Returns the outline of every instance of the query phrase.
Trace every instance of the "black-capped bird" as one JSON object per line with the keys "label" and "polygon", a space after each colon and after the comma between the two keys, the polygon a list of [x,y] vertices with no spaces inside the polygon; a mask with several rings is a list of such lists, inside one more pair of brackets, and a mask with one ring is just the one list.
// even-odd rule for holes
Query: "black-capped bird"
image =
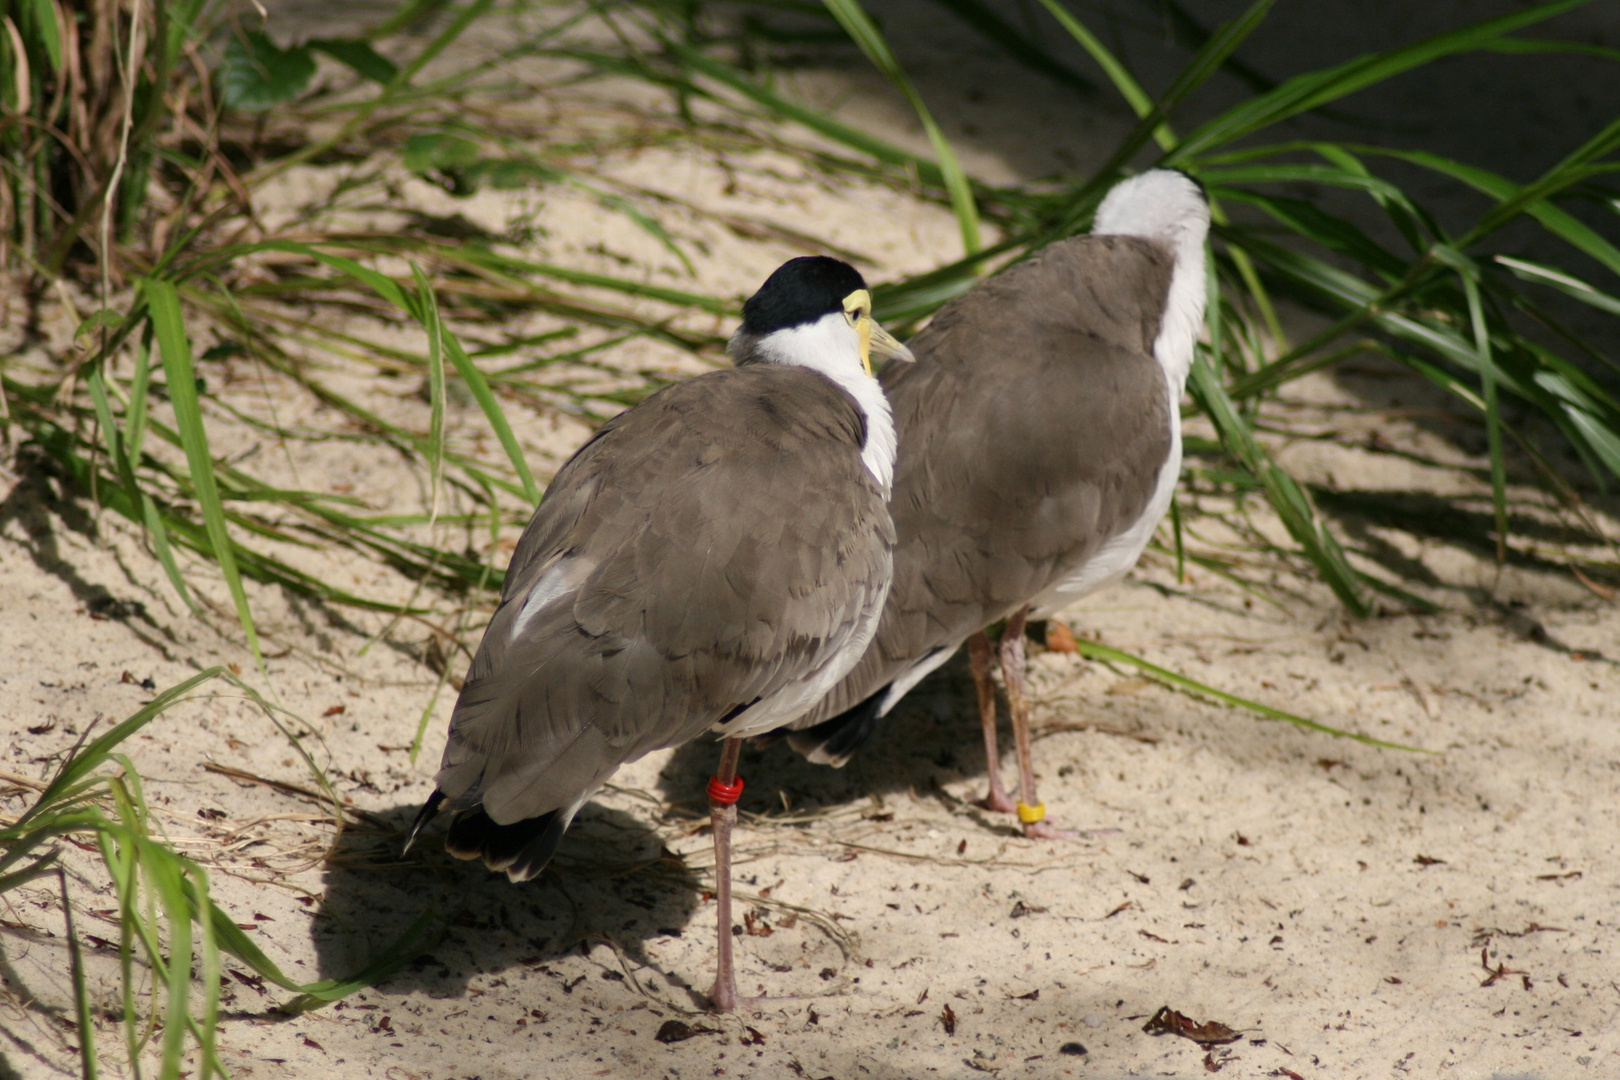
{"label": "black-capped bird", "polygon": [[411,841],[440,808],[454,811],[445,848],[524,882],[543,869],[577,811],[621,765],[713,730],[726,738],[719,772],[709,785],[717,858],[720,954],[712,1001],[722,1011],[738,1005],[731,962],[729,840],[742,781],[734,775],[739,739],[784,725],[810,708],[848,672],[872,639],[892,575],[893,526],[886,505],[897,451],[891,411],[869,361],[872,354],[909,359],[909,352],[872,320],[870,294],[859,272],[834,258],[808,257],[788,261],[749,299],[728,351],[736,365],[666,387],[604,425],[558,472],[514,551],[501,596],[456,703],[435,790],[412,828]]}
{"label": "black-capped bird", "polygon": [[[900,452],[890,509],[897,529],[894,580],[876,637],[859,664],[788,737],[810,760],[842,765],[904,695],[967,641],[977,689],[989,769],[988,808],[1017,813],[1028,836],[1056,836],[1035,791],[1023,675],[1025,619],[1045,617],[1122,578],[1135,563],[1169,507],[1181,462],[1179,404],[1202,323],[1206,297],[1205,244],[1211,214],[1198,184],[1179,172],[1155,170],[1121,182],[1101,202],[1091,234],[1058,242],[950,302],[910,344],[918,362],[887,369],[882,378],[899,430]],[[1018,755],[1019,800],[1010,800],[1000,777],[987,626],[1006,619],[999,651]]]}

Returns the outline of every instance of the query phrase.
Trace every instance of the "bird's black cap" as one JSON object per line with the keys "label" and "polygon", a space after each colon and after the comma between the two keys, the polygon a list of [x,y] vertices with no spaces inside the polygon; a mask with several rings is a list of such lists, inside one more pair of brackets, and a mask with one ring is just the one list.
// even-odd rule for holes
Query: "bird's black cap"
{"label": "bird's black cap", "polygon": [[774,331],[814,322],[829,313],[843,310],[843,302],[853,291],[868,288],[862,275],[850,265],[840,260],[824,256],[806,256],[789,260],[776,270],[743,306],[743,330],[749,334],[763,336]]}

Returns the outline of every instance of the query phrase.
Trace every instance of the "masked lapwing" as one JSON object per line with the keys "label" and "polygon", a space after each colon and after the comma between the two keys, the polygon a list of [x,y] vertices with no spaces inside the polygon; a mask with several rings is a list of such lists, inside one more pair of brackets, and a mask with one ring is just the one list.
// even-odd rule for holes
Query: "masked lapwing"
{"label": "masked lapwing", "polygon": [[[789,737],[811,760],[841,765],[909,689],[968,642],[983,727],[989,774],[988,808],[1019,814],[1027,836],[1057,836],[1038,797],[1030,753],[1023,642],[1026,617],[1045,617],[1122,578],[1135,563],[1169,507],[1181,462],[1179,404],[1204,316],[1209,205],[1198,185],[1182,173],[1157,169],[1117,184],[1098,208],[1092,234],[1056,243],[949,303],[910,344],[919,360],[883,373],[898,427],[900,450],[891,508],[898,534],[894,583],[874,642],[855,669]],[[982,630],[1005,619],[999,654],[1018,756],[1020,799],[1010,800],[1000,778],[990,644]]]}
{"label": "masked lapwing", "polygon": [[455,812],[445,847],[522,882],[541,872],[577,811],[622,764],[715,730],[725,739],[720,770],[709,786],[717,858],[719,949],[714,1005],[728,1011],[738,1005],[731,962],[729,840],[743,784],[736,772],[738,739],[779,727],[813,707],[864,653],[873,635],[892,576],[893,526],[886,506],[897,450],[891,411],[872,371],[871,354],[909,360],[910,353],[871,319],[871,295],[857,270],[833,258],[806,257],[786,262],[749,301],[728,350],[736,366],[669,386],[604,425],[558,472],[514,551],[501,596],[455,706],[435,790],[412,828],[411,841],[441,807]]}

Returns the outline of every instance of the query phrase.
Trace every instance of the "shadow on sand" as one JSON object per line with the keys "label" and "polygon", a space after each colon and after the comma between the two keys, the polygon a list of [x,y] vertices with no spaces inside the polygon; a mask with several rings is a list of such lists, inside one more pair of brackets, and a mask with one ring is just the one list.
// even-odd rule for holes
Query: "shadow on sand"
{"label": "shadow on sand", "polygon": [[[523,965],[533,968],[578,949],[581,943],[609,940],[639,965],[647,963],[639,943],[686,927],[702,903],[702,884],[681,859],[666,851],[648,816],[590,802],[580,813],[545,875],[518,886],[476,864],[453,861],[442,851],[442,828],[430,828],[418,850],[403,860],[398,857],[400,838],[419,808],[411,803],[375,814],[376,828],[347,830],[324,874],[326,917],[316,922],[315,942],[321,978],[343,977],[361,969],[394,944],[425,911],[437,912],[442,932],[385,982],[393,993],[420,989],[435,997],[463,996],[470,978]],[[833,807],[907,791],[926,792],[945,782],[984,776],[984,758],[966,659],[959,656],[912,692],[845,769],[808,764],[783,741],[745,748],[742,773],[748,778],[742,808],[756,813]],[[702,813],[704,788],[717,760],[717,746],[705,738],[679,748],[659,774],[657,796],[687,813]],[[1003,723],[1004,753],[1011,755],[1010,736]]]}
{"label": "shadow on sand", "polygon": [[464,997],[471,977],[504,972],[517,966],[536,969],[591,942],[608,941],[639,965],[649,964],[640,946],[645,939],[685,928],[700,903],[700,885],[681,860],[667,853],[645,819],[593,803],[583,808],[546,873],[519,886],[477,864],[453,861],[442,851],[442,829],[429,832],[418,849],[402,861],[398,856],[399,841],[419,807],[401,805],[377,815],[394,830],[347,831],[324,874],[326,918],[317,921],[314,938],[322,978],[344,977],[364,968],[400,939],[425,911],[440,916],[426,934],[420,952],[382,983],[390,993],[421,991],[435,998]]}

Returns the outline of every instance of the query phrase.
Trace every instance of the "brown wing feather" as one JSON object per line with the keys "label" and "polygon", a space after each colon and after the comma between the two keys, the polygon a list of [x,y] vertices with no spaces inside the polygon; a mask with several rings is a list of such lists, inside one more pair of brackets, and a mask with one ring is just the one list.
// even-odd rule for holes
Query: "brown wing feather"
{"label": "brown wing feather", "polygon": [[[458,809],[480,803],[497,824],[571,805],[629,759],[695,737],[739,705],[770,696],[828,663],[881,600],[891,570],[892,526],[876,485],[861,463],[864,421],[852,399],[823,376],[800,368],[758,366],[708,374],[667,388],[609,424],[559,472],[518,546],[502,597],[459,698],[437,783]],[[569,586],[512,634],[529,593],[554,572]]]}
{"label": "brown wing feather", "polygon": [[1169,397],[1162,369],[1152,354],[1173,266],[1168,249],[1135,237],[1087,236],[1058,243],[953,301],[909,344],[918,362],[891,366],[882,377],[899,430],[899,457],[891,506],[898,537],[893,584],[874,643],[847,677],[796,728],[836,716],[882,688],[933,648],[954,646],[975,631],[1006,616],[1084,564],[1105,541],[1128,528],[1144,511],[1169,448]]}

